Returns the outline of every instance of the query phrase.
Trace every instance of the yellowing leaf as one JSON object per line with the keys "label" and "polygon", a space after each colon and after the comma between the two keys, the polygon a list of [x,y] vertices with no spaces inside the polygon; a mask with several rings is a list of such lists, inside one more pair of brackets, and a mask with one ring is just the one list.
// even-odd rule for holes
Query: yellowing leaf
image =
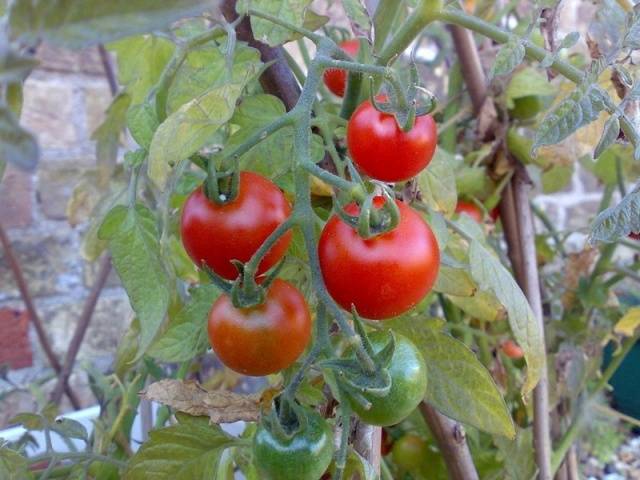
{"label": "yellowing leaf", "polygon": [[628,337],[632,337],[637,329],[640,325],[640,307],[631,307],[625,314],[616,324],[614,328],[614,332]]}
{"label": "yellowing leaf", "polygon": [[243,395],[226,391],[208,391],[195,381],[183,381],[172,379],[165,379],[148,386],[141,394],[143,398],[161,403],[181,412],[196,416],[209,416],[212,423],[227,423],[241,420],[246,421],[256,421],[259,415],[260,395]]}

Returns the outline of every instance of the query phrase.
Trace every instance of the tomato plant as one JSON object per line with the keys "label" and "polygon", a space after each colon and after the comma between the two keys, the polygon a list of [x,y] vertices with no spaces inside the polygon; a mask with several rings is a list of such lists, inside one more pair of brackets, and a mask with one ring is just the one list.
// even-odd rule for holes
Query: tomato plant
{"label": "tomato plant", "polygon": [[393,115],[377,110],[370,101],[365,101],[355,111],[348,122],[347,131],[347,141],[349,152],[353,161],[360,169],[364,173],[374,179],[390,182],[396,182],[410,179],[427,167],[435,152],[437,140],[437,131],[435,122],[429,114],[417,117],[412,128],[406,132],[401,129]]}
{"label": "tomato plant", "polygon": [[[372,319],[384,319],[400,315],[418,304],[431,288],[437,276],[440,256],[437,242],[430,228],[418,214],[402,202],[397,202],[401,219],[394,230],[369,239],[362,238],[356,229],[337,216],[332,217],[324,228],[320,237],[318,249],[323,278],[330,294],[343,309],[350,310],[353,305],[360,315]],[[350,204],[344,209],[347,214],[355,215],[359,212],[356,204]],[[382,197],[375,197],[372,208],[380,210],[385,201]]]}
{"label": "tomato plant", "polygon": [[[11,421],[43,434],[43,447],[33,456],[24,439],[0,445],[0,477],[5,478],[155,478],[253,478],[302,479],[398,476],[446,478],[445,465],[454,479],[569,476],[567,458],[621,362],[640,338],[637,294],[625,281],[638,281],[639,261],[621,248],[638,250],[640,192],[628,182],[639,174],[640,134],[634,121],[640,72],[634,62],[640,17],[625,1],[596,5],[586,40],[556,32],[555,6],[511,2],[498,9],[489,1],[456,3],[437,0],[378,0],[372,16],[360,1],[344,0],[346,19],[331,18],[310,1],[244,0],[159,2],[69,2],[0,1],[5,51],[0,67],[1,179],[7,163],[33,170],[40,152],[35,136],[19,123],[23,82],[35,65],[34,51],[43,44],[77,48],[99,46],[115,94],[95,135],[97,166],[84,174],[68,205],[74,222],[91,210],[80,247],[84,257],[101,261],[96,285],[105,284],[112,264],[128,296],[134,319],[124,334],[107,375],[92,365],[87,372],[101,410],[92,432],[48,405]],[[63,394],[79,405],[69,378],[91,315],[84,313],[64,362],[47,349],[58,380],[49,399],[58,404]],[[568,185],[591,175],[603,194],[568,212]],[[143,399],[161,404],[152,423],[140,438],[132,429]],[[26,290],[9,245],[20,232],[0,236],[23,296]],[[376,445],[384,425],[396,441],[382,463]],[[85,443],[75,451],[59,451],[50,433]],[[46,158],[59,156],[52,132],[40,132]],[[613,339],[618,347],[610,366],[600,366],[603,345]],[[99,288],[88,295],[86,313],[96,304]],[[549,418],[558,419],[552,443]],[[30,384],[15,391],[41,391]],[[496,224],[483,225],[486,212]],[[227,426],[239,421],[241,434]]]}
{"label": "tomato plant", "polygon": [[303,352],[311,337],[311,318],[305,299],[295,287],[277,278],[268,289],[264,302],[256,306],[247,308],[236,308],[228,294],[221,295],[211,308],[208,323],[208,335],[213,350],[226,366],[242,374],[258,376],[275,373],[290,366]]}

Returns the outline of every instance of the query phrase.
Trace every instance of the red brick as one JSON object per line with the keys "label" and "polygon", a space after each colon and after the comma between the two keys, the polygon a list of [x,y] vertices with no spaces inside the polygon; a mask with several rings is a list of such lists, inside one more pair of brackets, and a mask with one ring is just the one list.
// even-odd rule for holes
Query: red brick
{"label": "red brick", "polygon": [[0,364],[7,364],[13,369],[23,368],[31,366],[33,362],[31,346],[29,338],[29,317],[27,312],[15,310],[8,308],[2,308],[0,311],[0,330],[2,333],[0,336]]}
{"label": "red brick", "polygon": [[32,220],[32,201],[33,181],[31,173],[19,170],[9,165],[0,184],[0,223],[6,228],[23,228],[29,225]]}

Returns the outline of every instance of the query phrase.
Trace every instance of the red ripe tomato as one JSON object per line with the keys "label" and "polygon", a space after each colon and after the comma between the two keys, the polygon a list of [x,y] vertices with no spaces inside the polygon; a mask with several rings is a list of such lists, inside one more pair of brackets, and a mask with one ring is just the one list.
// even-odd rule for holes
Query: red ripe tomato
{"label": "red ripe tomato", "polygon": [[391,451],[394,443],[392,437],[388,434],[387,430],[383,428],[381,434],[381,455],[384,456],[388,455]]}
{"label": "red ripe tomato", "polygon": [[500,211],[499,206],[495,206],[489,213],[489,215],[492,220],[494,223],[498,221],[500,215]]}
{"label": "red ripe tomato", "polygon": [[276,278],[268,290],[264,303],[254,307],[240,309],[235,307],[227,294],[221,295],[213,305],[209,315],[208,332],[210,343],[215,353],[225,365],[235,371],[245,375],[260,376],[272,374],[290,366],[303,352],[311,337],[311,318],[306,301],[300,292],[288,282]]}
{"label": "red ripe tomato", "polygon": [[630,238],[634,240],[640,240],[640,232],[632,232],[627,236]]}
{"label": "red ripe tomato", "polygon": [[[204,193],[203,188],[195,189],[184,204],[181,222],[181,234],[184,247],[194,262],[199,266],[204,263],[220,276],[233,281],[239,274],[231,260],[235,259],[246,263],[269,235],[290,216],[291,207],[280,189],[273,183],[260,175],[250,172],[240,172],[238,196],[227,204],[219,205],[209,200]],[[260,263],[257,274],[264,273],[279,261],[285,253],[291,240],[291,232],[287,232],[270,250]]]}
{"label": "red ripe tomato", "polygon": [[348,123],[347,130],[347,144],[353,162],[368,176],[375,179],[388,182],[395,182],[407,180],[415,176],[429,164],[435,152],[437,141],[437,130],[435,122],[429,114],[417,117],[413,127],[408,133],[401,130],[393,115],[377,111],[370,101],[365,101],[356,109]]}
{"label": "red ripe tomato", "polygon": [[476,222],[481,223],[483,220],[483,213],[479,207],[474,203],[469,201],[459,200],[456,206],[455,213],[460,214],[465,213],[475,220]]}
{"label": "red ripe tomato", "polygon": [[[326,69],[323,75],[323,79],[325,84],[330,91],[337,96],[342,97],[344,96],[347,80],[347,71],[340,69]],[[354,58],[358,53],[360,44],[357,39],[351,39],[343,42],[339,45],[342,50]]]}
{"label": "red ripe tomato", "polygon": [[507,340],[502,343],[501,347],[506,356],[512,359],[519,359],[523,357],[524,353],[521,347],[516,343],[512,340]]}
{"label": "red ripe tomato", "polygon": [[[319,257],[322,274],[327,288],[334,300],[346,310],[350,310],[353,303],[361,316],[371,319],[385,319],[400,315],[415,306],[431,289],[438,275],[440,255],[437,242],[429,226],[416,212],[402,202],[397,202],[400,212],[400,222],[394,230],[369,239],[363,239],[355,229],[334,215],[325,225],[319,240]],[[344,209],[348,214],[356,215],[360,208],[355,204],[350,204]],[[386,200],[377,196],[374,200],[374,208],[381,208]]]}

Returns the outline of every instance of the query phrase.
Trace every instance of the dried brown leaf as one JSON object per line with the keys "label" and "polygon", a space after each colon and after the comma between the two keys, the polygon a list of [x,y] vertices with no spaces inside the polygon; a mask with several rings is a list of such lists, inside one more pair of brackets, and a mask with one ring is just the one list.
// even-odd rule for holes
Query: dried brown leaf
{"label": "dried brown leaf", "polygon": [[183,381],[172,379],[164,379],[149,385],[144,391],[140,392],[142,398],[160,403],[181,412],[196,416],[209,416],[212,423],[228,423],[241,420],[246,421],[257,421],[260,410],[260,395],[243,395],[221,390],[208,391],[195,381]]}
{"label": "dried brown leaf", "polygon": [[580,278],[587,275],[590,271],[599,251],[594,248],[585,248],[582,252],[569,254],[565,267],[564,278],[565,292],[562,298],[562,302],[565,309],[570,309],[575,300],[576,291]]}

